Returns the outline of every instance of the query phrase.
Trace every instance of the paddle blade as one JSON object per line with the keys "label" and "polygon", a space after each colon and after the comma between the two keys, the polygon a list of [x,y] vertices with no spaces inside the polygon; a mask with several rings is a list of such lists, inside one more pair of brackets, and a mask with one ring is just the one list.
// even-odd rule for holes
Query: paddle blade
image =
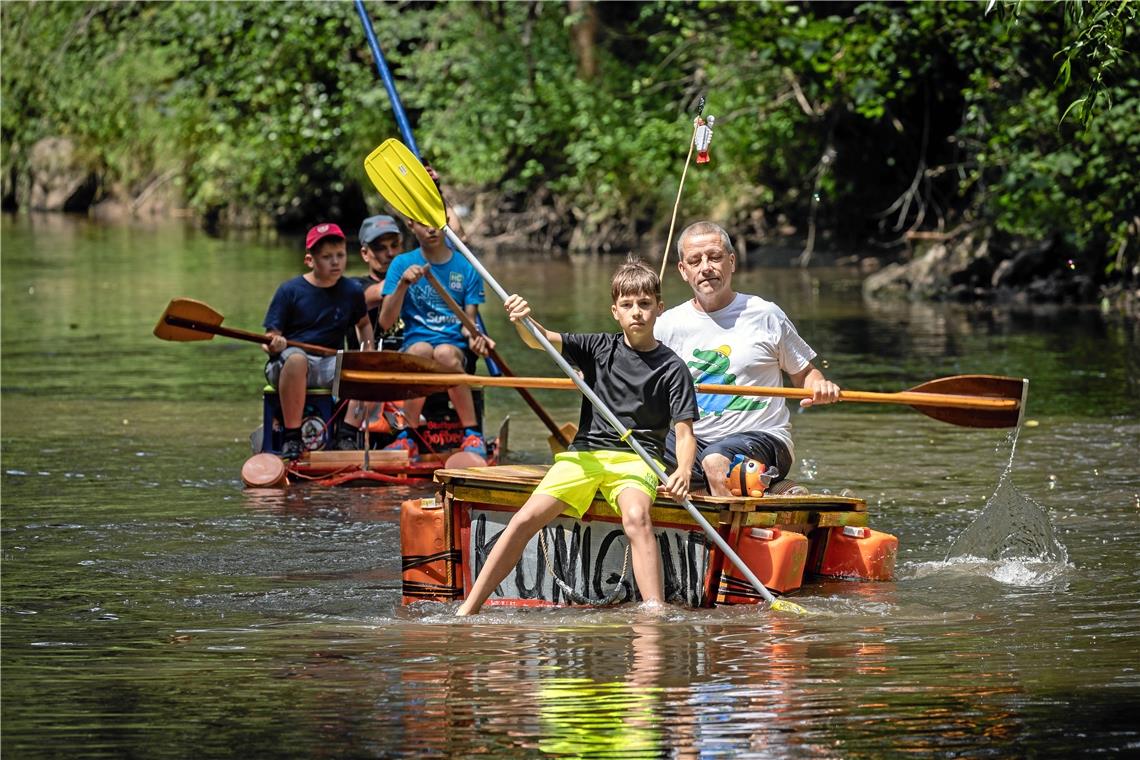
{"label": "paddle blade", "polygon": [[[559,427],[559,431],[566,440],[567,444],[572,441],[578,431],[578,427],[575,423],[567,422]],[[546,438],[552,453],[555,454],[563,452],[567,450],[566,446],[559,440],[558,436],[552,434]]]}
{"label": "paddle blade", "polygon": [[172,341],[199,341],[212,339],[214,333],[201,329],[196,329],[195,324],[208,327],[221,325],[224,317],[205,303],[193,299],[177,298],[171,300],[154,329],[153,334],[160,339]]}
{"label": "paddle blade", "polygon": [[445,387],[437,385],[426,385],[379,383],[351,377],[355,371],[447,374],[448,370],[434,360],[410,354],[392,351],[363,351],[359,352],[340,352],[337,357],[336,372],[333,388],[335,397],[366,401],[391,401],[428,396],[442,391]]}
{"label": "paddle blade", "polygon": [[1027,392],[1028,379],[987,375],[960,375],[936,379],[912,388],[909,392],[949,394],[1015,400],[1019,402],[1016,407],[1005,409],[977,409],[911,404],[913,408],[934,419],[965,427],[986,428],[1001,428],[1014,427],[1018,424]]}
{"label": "paddle blade", "polygon": [[447,218],[444,204],[437,187],[419,160],[403,143],[391,137],[368,155],[364,162],[365,169],[372,183],[383,197],[402,214],[427,226],[440,229],[446,226]]}
{"label": "paddle blade", "polygon": [[809,614],[807,609],[795,603],[785,599],[777,599],[770,604],[771,610],[794,613],[795,614]]}

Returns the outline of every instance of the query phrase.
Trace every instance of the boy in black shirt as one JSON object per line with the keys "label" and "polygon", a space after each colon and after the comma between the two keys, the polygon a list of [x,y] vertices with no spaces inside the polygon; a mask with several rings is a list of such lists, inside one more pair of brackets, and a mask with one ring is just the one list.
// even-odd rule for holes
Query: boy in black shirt
{"label": "boy in black shirt", "polygon": [[[618,269],[611,282],[612,314],[621,327],[622,333],[566,334],[549,331],[536,324],[553,346],[580,369],[584,380],[659,464],[671,422],[676,434],[677,467],[669,476],[664,488],[679,499],[687,497],[695,447],[691,425],[698,415],[693,381],[684,361],[653,337],[654,322],[663,309],[658,276],[641,262],[629,262]],[[634,577],[644,602],[659,604],[664,601],[659,551],[649,512],[656,495],[657,479],[651,468],[634,453],[587,399],[583,399],[579,429],[567,452],[557,454],[552,468],[496,541],[493,550],[456,615],[474,615],[519,560],[528,542],[539,530],[562,512],[579,518],[588,508],[598,490],[619,515],[630,546]],[[514,294],[504,304],[526,345],[539,350],[540,344],[521,322],[531,313],[526,301]]]}

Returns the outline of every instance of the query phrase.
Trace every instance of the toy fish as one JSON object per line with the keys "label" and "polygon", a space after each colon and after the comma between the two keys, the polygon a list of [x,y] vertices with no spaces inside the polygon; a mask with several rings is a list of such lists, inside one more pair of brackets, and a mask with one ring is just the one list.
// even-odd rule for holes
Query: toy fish
{"label": "toy fish", "polygon": [[779,474],[778,470],[754,459],[745,458],[741,455],[737,455],[732,461],[725,485],[734,496],[762,497],[769,485]]}

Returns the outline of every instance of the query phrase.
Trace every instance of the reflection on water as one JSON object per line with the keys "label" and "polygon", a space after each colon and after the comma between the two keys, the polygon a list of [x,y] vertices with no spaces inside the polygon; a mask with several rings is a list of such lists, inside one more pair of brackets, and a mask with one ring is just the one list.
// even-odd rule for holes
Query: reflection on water
{"label": "reflection on water", "polygon": [[[892,584],[818,583],[794,597],[813,614],[793,616],[744,607],[650,613],[640,608],[536,610],[495,608],[474,621],[455,621],[453,604],[400,605],[399,503],[428,493],[409,488],[244,492],[237,474],[260,416],[260,351],[228,343],[160,344],[149,333],[170,296],[205,297],[236,327],[256,329],[270,292],[300,264],[296,252],[260,241],[216,241],[185,230],[123,230],[63,222],[37,228],[3,220],[3,428],[0,437],[0,625],[3,702],[0,748],[7,757],[400,756],[820,757],[1069,755],[1140,747],[1136,550],[1140,549],[1136,333],[1086,313],[1029,316],[914,305],[869,307],[843,271],[746,269],[740,284],[780,302],[846,387],[890,391],[956,371],[1028,374],[1033,380],[1030,413],[1040,424],[1022,431],[1010,476],[1025,497],[1041,505],[1068,557],[945,559],[955,539],[986,512],[1010,455],[1005,431],[953,428],[906,409],[839,407],[793,414],[801,460],[792,476],[816,490],[849,488],[868,500],[873,526],[901,537],[898,577]],[[608,259],[536,259],[501,254],[488,263],[508,288],[526,289],[544,322],[565,329],[608,329]],[[545,461],[547,432],[512,393],[488,394],[489,424],[512,415],[512,447],[527,461]],[[538,352],[521,352],[507,340],[499,347],[521,374],[553,374]],[[536,393],[559,422],[578,416],[573,394]],[[493,310],[487,317],[493,335],[511,335],[505,321]],[[683,298],[683,284],[668,282],[666,299]]]}

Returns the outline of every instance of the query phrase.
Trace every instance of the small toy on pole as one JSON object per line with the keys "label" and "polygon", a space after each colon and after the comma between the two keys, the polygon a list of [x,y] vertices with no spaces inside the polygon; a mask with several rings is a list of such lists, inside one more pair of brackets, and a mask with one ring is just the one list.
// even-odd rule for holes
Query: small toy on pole
{"label": "small toy on pole", "polygon": [[694,141],[697,152],[697,156],[696,163],[701,164],[709,163],[709,149],[713,135],[713,127],[715,123],[715,116],[710,115],[707,119],[707,121],[698,116],[695,121],[695,132]]}

